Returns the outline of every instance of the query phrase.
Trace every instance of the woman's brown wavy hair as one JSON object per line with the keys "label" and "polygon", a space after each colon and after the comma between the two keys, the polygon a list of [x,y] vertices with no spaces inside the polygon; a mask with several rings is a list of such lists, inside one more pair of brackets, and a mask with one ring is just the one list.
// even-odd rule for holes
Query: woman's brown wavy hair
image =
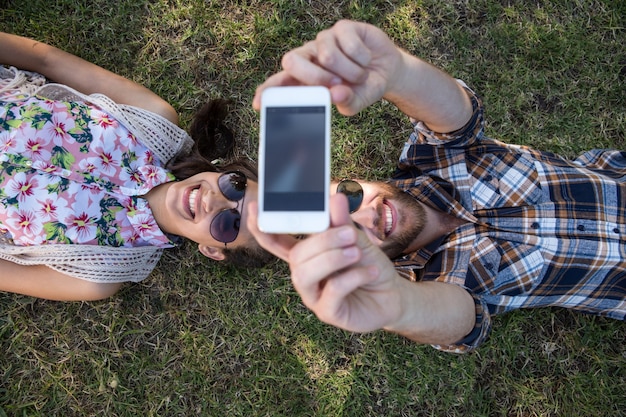
{"label": "woman's brown wavy hair", "polygon": [[[202,172],[224,172],[232,170],[238,170],[245,174],[248,179],[258,182],[258,171],[256,165],[247,159],[241,158],[232,160],[222,165],[214,161],[232,157],[235,144],[234,133],[226,126],[225,121],[229,111],[229,101],[221,99],[214,99],[205,104],[195,115],[188,132],[194,141],[194,146],[190,154],[178,156],[166,166],[178,180],[183,180]],[[276,258],[259,246],[233,248],[224,248],[225,262],[232,265],[247,267],[262,267]]]}

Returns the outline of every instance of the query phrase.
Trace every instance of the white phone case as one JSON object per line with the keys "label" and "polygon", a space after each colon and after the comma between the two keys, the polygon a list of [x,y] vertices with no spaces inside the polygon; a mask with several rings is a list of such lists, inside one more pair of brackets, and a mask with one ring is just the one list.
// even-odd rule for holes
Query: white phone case
{"label": "white phone case", "polygon": [[259,205],[258,226],[263,232],[270,233],[306,234],[323,231],[329,227],[330,142],[330,94],[327,88],[319,86],[290,86],[286,87],[272,87],[265,90],[261,96],[259,166]]}

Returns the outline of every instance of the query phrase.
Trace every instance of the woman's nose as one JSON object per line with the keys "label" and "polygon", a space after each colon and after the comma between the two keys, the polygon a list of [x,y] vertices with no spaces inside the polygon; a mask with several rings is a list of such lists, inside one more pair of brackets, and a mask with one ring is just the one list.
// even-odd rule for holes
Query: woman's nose
{"label": "woman's nose", "polygon": [[218,212],[226,209],[237,208],[237,202],[229,200],[219,191],[210,190],[203,194],[202,199],[202,209],[207,213],[214,211]]}

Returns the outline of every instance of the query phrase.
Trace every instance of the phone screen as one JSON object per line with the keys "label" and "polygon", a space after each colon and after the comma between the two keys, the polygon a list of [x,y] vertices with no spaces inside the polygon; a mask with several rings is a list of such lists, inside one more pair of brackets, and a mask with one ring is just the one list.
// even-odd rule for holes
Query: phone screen
{"label": "phone screen", "polygon": [[264,211],[324,211],[325,197],[325,106],[302,106],[298,107],[266,107],[265,180]]}

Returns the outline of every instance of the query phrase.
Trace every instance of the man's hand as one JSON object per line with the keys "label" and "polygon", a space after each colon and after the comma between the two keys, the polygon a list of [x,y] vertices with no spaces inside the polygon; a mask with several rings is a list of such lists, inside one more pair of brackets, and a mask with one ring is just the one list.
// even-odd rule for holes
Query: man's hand
{"label": "man's hand", "polygon": [[397,274],[391,262],[381,250],[372,244],[365,234],[357,229],[349,216],[346,197],[341,194],[331,196],[331,227],[324,232],[299,240],[289,235],[267,234],[260,232],[257,226],[257,202],[249,203],[247,226],[259,244],[267,250],[290,264],[292,282],[304,303],[323,322],[352,332],[366,332],[381,329],[397,333],[419,343],[442,344],[451,344],[465,336],[474,328],[475,310],[473,299],[467,291],[460,286],[439,282],[410,282]]}
{"label": "man's hand", "polygon": [[259,231],[257,225],[257,203],[250,203],[247,225],[259,244],[272,253],[289,263],[293,285],[302,298],[304,304],[315,313],[320,320],[332,325],[349,331],[364,332],[380,329],[398,320],[401,315],[401,297],[404,280],[397,275],[392,263],[381,250],[373,245],[364,233],[357,229],[350,218],[345,197],[341,193],[331,197],[331,229],[299,241],[292,236],[265,234]]}
{"label": "man's hand", "polygon": [[322,85],[330,88],[332,100],[340,113],[349,116],[355,114],[364,108],[381,99],[397,78],[396,74],[401,69],[402,55],[400,51],[384,32],[374,26],[365,23],[342,20],[338,22],[331,28],[320,32],[314,40],[286,53],[282,60],[283,71],[272,76],[257,88],[252,107],[258,110],[260,106],[260,94],[266,88],[272,86],[299,85]]}

